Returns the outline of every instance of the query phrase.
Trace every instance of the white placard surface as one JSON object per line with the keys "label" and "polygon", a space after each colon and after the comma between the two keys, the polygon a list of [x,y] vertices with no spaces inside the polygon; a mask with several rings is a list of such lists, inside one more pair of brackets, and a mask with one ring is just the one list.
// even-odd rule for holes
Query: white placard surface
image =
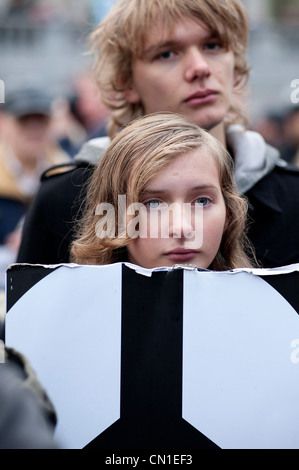
{"label": "white placard surface", "polygon": [[62,266],[52,272],[34,286],[9,310],[6,320],[6,345],[14,347],[27,356],[41,383],[45,388],[57,411],[58,421],[55,436],[58,443],[65,448],[82,448],[105,429],[120,417],[120,347],[121,325],[121,264],[116,264],[108,267],[81,267],[71,268]]}
{"label": "white placard surface", "polygon": [[284,298],[264,280],[248,272],[234,274],[186,271],[184,275],[183,376],[183,417],[223,449],[238,448],[270,449],[299,448],[299,434],[298,430],[299,414],[299,361],[294,361],[294,346],[299,338],[299,321],[298,314]]}

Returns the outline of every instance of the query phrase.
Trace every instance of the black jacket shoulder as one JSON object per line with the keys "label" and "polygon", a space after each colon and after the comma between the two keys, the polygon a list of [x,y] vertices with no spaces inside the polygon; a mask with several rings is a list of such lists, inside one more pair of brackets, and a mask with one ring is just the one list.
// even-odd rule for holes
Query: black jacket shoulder
{"label": "black jacket shoulder", "polygon": [[71,178],[75,175],[77,177],[86,173],[87,178],[92,172],[95,166],[85,161],[74,161],[70,162],[52,166],[48,168],[41,174],[40,180],[41,186],[45,181],[54,180],[64,179]]}
{"label": "black jacket shoulder", "polygon": [[53,264],[69,262],[69,246],[73,236],[74,227],[77,219],[81,216],[88,184],[95,167],[87,162],[79,161],[69,165],[61,165],[49,168],[42,176],[39,189],[26,215],[20,248],[17,257],[17,263],[48,264]]}
{"label": "black jacket shoulder", "polygon": [[275,168],[277,172],[285,173],[293,175],[297,175],[295,176],[299,177],[299,167],[292,164],[283,160],[281,164],[277,164]]}
{"label": "black jacket shoulder", "polygon": [[249,236],[255,248],[258,257],[263,267],[271,267],[283,266],[295,263],[299,263],[299,168],[288,164],[275,166],[273,170],[259,181],[246,194],[249,204]]}

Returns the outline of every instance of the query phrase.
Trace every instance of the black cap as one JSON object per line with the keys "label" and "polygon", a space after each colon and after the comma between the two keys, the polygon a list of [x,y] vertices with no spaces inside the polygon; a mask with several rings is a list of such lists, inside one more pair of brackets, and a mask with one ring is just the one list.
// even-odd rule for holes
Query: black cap
{"label": "black cap", "polygon": [[33,114],[40,114],[49,116],[51,114],[52,96],[45,90],[37,88],[32,88],[28,87],[13,90],[6,94],[5,99],[5,103],[1,104],[0,109],[13,115],[17,117],[20,117]]}

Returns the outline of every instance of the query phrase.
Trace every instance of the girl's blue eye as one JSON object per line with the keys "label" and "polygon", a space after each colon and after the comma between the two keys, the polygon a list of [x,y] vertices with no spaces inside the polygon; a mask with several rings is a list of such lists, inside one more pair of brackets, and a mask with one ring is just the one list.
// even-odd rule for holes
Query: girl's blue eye
{"label": "girl's blue eye", "polygon": [[195,200],[195,204],[202,205],[200,206],[205,206],[209,203],[209,199],[205,197],[201,197]]}
{"label": "girl's blue eye", "polygon": [[145,205],[147,208],[152,209],[157,209],[159,207],[160,203],[160,202],[156,200],[153,200],[146,202]]}

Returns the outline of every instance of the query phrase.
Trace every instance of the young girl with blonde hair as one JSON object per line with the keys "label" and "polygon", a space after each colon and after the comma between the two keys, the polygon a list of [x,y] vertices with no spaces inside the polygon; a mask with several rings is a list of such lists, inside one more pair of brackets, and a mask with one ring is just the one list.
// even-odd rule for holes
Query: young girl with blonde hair
{"label": "young girl with blonde hair", "polygon": [[[128,261],[146,268],[151,268],[185,263],[214,270],[224,270],[251,266],[245,229],[247,206],[245,199],[239,195],[232,174],[233,162],[229,154],[217,140],[186,117],[173,113],[156,113],[137,119],[127,126],[115,137],[92,176],[88,189],[85,212],[78,226],[77,236],[71,247],[72,261],[81,264],[108,264],[121,261]],[[171,206],[179,208],[179,218],[168,212],[168,236],[163,236],[163,228],[159,226],[152,237],[149,224],[153,220],[161,224],[163,211]],[[138,208],[138,217],[133,219],[132,205]],[[138,227],[134,234],[128,230],[130,223]],[[119,202],[124,196],[126,207],[121,209]]]}

